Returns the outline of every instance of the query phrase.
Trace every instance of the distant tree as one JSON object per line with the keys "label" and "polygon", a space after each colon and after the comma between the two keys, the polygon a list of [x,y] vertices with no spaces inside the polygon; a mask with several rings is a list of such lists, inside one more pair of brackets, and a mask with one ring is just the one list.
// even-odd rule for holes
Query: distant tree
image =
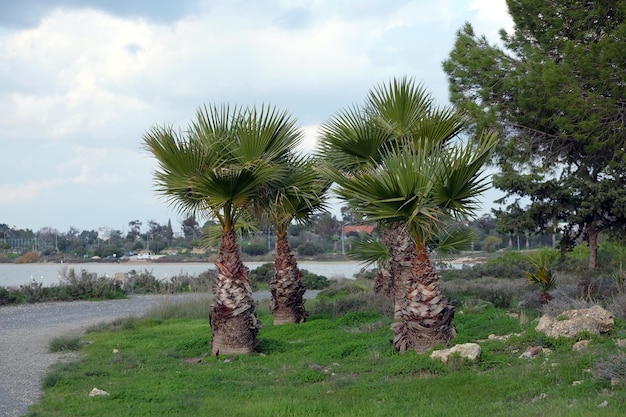
{"label": "distant tree", "polygon": [[325,212],[316,216],[313,220],[313,228],[314,232],[325,238],[330,239],[335,235],[340,233],[341,225],[334,215],[329,212]]}
{"label": "distant tree", "polygon": [[184,219],[181,223],[182,228],[184,237],[190,239],[194,239],[198,236],[200,231],[198,222],[196,220],[195,216],[191,215]]}
{"label": "distant tree", "polygon": [[172,241],[174,233],[172,228],[171,221],[169,218],[164,230],[164,237],[168,243],[169,245]]}
{"label": "distant tree", "polygon": [[128,223],[128,224],[130,228],[126,238],[129,240],[134,241],[140,238],[142,222],[139,220],[133,220]]}
{"label": "distant tree", "polygon": [[502,238],[492,235],[488,235],[481,243],[481,249],[482,251],[491,253],[496,251],[502,244],[503,242]]}
{"label": "distant tree", "polygon": [[490,44],[484,36],[478,36],[468,22],[458,31],[454,48],[444,66],[450,82],[451,102],[468,114],[476,128],[493,128],[499,130],[503,139],[496,158],[501,172],[494,176],[494,185],[515,200],[505,209],[497,211],[498,219],[507,230],[553,233],[559,230],[563,233],[561,248],[563,252],[581,236],[590,247],[589,268],[597,267],[598,234],[609,231],[622,232],[626,229],[626,87],[626,61],[623,56],[626,36],[626,1],[532,0],[507,0],[507,6],[516,26],[511,34],[501,31],[502,47]]}

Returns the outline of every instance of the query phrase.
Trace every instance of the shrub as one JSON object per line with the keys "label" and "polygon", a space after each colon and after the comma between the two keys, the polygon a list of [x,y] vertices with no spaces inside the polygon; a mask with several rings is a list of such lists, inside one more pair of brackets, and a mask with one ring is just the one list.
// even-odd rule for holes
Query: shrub
{"label": "shrub", "polygon": [[62,279],[70,297],[73,299],[113,299],[123,297],[124,293],[119,287],[117,282],[113,278],[109,278],[104,276],[98,277],[96,273],[90,273],[82,269],[78,275],[74,269],[70,269],[64,272]]}
{"label": "shrub", "polygon": [[58,352],[75,351],[79,350],[82,345],[82,343],[79,337],[64,336],[55,338],[50,342],[49,347],[49,351],[53,353]]}
{"label": "shrub", "polygon": [[331,285],[331,281],[327,277],[320,275],[312,273],[304,269],[301,270],[302,276],[302,281],[305,287],[305,288],[313,290],[320,290],[326,288]]}
{"label": "shrub", "polygon": [[472,279],[484,277],[509,278],[521,278],[525,277],[526,271],[531,267],[528,261],[521,253],[509,251],[498,257],[488,259],[487,262],[470,266],[465,265],[460,269],[450,269],[442,270],[440,273],[443,280],[468,279]]}
{"label": "shrub", "polygon": [[332,317],[338,317],[353,312],[379,314],[388,317],[393,317],[393,303],[391,299],[379,294],[375,294],[371,288],[361,286],[359,282],[353,281],[344,280],[332,282],[330,286],[320,292],[312,306],[309,310],[311,314]]}
{"label": "shrub", "polygon": [[518,299],[528,286],[527,282],[523,279],[513,280],[501,279],[490,277],[484,277],[471,280],[462,280],[444,281],[443,286],[444,294],[451,300],[452,304],[460,305],[468,299],[476,298],[482,300],[487,301],[497,307],[504,308],[509,308],[515,306]]}
{"label": "shrub", "polygon": [[592,370],[592,374],[596,380],[607,382],[614,384],[626,384],[626,352],[618,352],[620,353],[610,355],[606,358],[601,360],[596,363]]}
{"label": "shrub", "polygon": [[213,270],[208,270],[197,275],[196,277],[188,274],[173,276],[167,286],[168,291],[169,293],[190,292],[210,292],[217,276],[217,271]]}
{"label": "shrub", "polygon": [[317,245],[314,244],[310,242],[306,242],[301,244],[297,247],[297,253],[302,256],[313,256],[319,254],[323,252],[323,249]]}
{"label": "shrub", "polygon": [[28,303],[34,303],[44,301],[43,298],[44,291],[43,290],[43,284],[39,282],[33,281],[26,285],[20,285],[20,291],[24,297],[24,301]]}
{"label": "shrub", "polygon": [[268,253],[268,248],[266,244],[256,243],[251,243],[246,245],[242,245],[241,251],[246,254],[252,256],[256,256],[263,255],[267,253]]}
{"label": "shrub", "polygon": [[274,263],[264,263],[250,272],[248,277],[251,285],[254,290],[258,289],[259,284],[265,284],[269,285],[270,282],[273,277],[275,272],[275,268]]}
{"label": "shrub", "polygon": [[161,281],[157,280],[154,276],[151,271],[145,270],[142,272],[138,272],[135,270],[131,270],[126,276],[126,280],[124,284],[124,289],[130,293],[158,293],[162,285]]}
{"label": "shrub", "polygon": [[23,263],[34,263],[38,261],[39,259],[39,255],[37,251],[29,251],[20,256],[14,260],[14,263],[22,264]]}
{"label": "shrub", "polygon": [[18,290],[11,288],[0,287],[0,305],[16,304],[24,301],[23,296]]}

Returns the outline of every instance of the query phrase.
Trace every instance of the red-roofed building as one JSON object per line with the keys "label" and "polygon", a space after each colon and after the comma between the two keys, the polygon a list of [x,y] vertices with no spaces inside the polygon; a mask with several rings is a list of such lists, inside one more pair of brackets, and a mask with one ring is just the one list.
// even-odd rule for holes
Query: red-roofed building
{"label": "red-roofed building", "polygon": [[360,235],[362,233],[366,233],[370,236],[372,234],[376,226],[372,225],[345,225],[342,229],[344,237],[350,233],[356,233]]}

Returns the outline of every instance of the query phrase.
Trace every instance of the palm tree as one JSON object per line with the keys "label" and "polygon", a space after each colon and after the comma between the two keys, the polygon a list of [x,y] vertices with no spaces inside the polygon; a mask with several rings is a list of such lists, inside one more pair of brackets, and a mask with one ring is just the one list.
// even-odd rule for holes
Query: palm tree
{"label": "palm tree", "polygon": [[213,336],[211,354],[248,354],[253,351],[260,324],[255,314],[251,288],[248,281],[248,270],[242,262],[235,232],[237,221],[244,216],[249,216],[251,208],[267,195],[268,190],[281,187],[286,176],[288,162],[291,158],[292,151],[302,138],[301,132],[287,113],[268,106],[249,108],[230,107],[226,104],[206,106],[197,111],[196,118],[184,132],[177,132],[170,126],[154,126],[144,136],[144,145],[157,159],[158,167],[154,174],[156,191],[167,198],[168,202],[183,214],[203,215],[217,219],[222,230],[216,266],[218,274],[213,288],[214,300],[209,316]]}
{"label": "palm tree", "polygon": [[270,283],[271,295],[271,307],[274,317],[274,324],[301,323],[305,321],[307,315],[304,306],[303,296],[305,291],[297,261],[291,250],[287,237],[287,231],[292,222],[306,223],[310,221],[314,213],[323,210],[325,206],[324,195],[330,184],[327,180],[321,179],[318,173],[314,168],[316,164],[312,159],[298,159],[291,163],[287,181],[283,187],[275,191],[266,210],[267,215],[274,226],[277,238],[274,276]]}
{"label": "palm tree", "polygon": [[389,284],[384,286],[393,294],[395,308],[393,329],[395,350],[403,352],[408,349],[423,352],[439,344],[448,344],[456,333],[452,322],[454,310],[442,293],[438,275],[434,269],[429,254],[430,246],[436,236],[441,235],[450,219],[461,219],[474,213],[478,206],[477,198],[487,187],[481,170],[496,142],[494,135],[490,134],[464,145],[455,140],[464,127],[463,118],[453,110],[434,108],[431,97],[410,79],[404,78],[371,90],[365,105],[361,107],[354,106],[338,114],[322,127],[321,154],[326,161],[327,173],[337,185],[336,193],[355,210],[371,221],[379,221],[382,231],[382,238],[389,251]]}

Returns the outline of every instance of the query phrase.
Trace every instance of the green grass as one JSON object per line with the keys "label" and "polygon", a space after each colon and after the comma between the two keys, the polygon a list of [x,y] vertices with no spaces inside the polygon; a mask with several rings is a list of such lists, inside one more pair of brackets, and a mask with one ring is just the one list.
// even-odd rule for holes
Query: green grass
{"label": "green grass", "polygon": [[[610,337],[592,337],[589,349],[581,354],[571,351],[574,340],[541,338],[534,330],[532,320],[523,323],[506,315],[506,311],[491,307],[457,315],[458,343],[484,339],[490,334],[522,333],[505,341],[484,341],[480,361],[474,364],[457,359],[445,364],[411,352],[401,355],[391,352],[389,318],[384,314],[355,312],[332,318],[325,315],[312,315],[305,324],[274,326],[266,308],[259,309],[263,327],[259,334],[256,354],[249,356],[210,357],[210,330],[206,319],[168,318],[167,314],[135,321],[131,327],[122,324],[102,326],[85,335],[78,362],[55,365],[44,382],[45,394],[40,403],[32,407],[29,416],[273,416],[501,416],[623,416],[626,408],[626,387],[595,379],[590,371],[601,360],[619,352]],[[549,347],[553,353],[531,360],[518,358],[525,348],[538,344]],[[107,391],[110,396],[89,398],[88,393],[95,387]],[[612,337],[626,337],[624,326],[621,322]],[[608,402],[607,408],[597,408],[604,401]]]}

